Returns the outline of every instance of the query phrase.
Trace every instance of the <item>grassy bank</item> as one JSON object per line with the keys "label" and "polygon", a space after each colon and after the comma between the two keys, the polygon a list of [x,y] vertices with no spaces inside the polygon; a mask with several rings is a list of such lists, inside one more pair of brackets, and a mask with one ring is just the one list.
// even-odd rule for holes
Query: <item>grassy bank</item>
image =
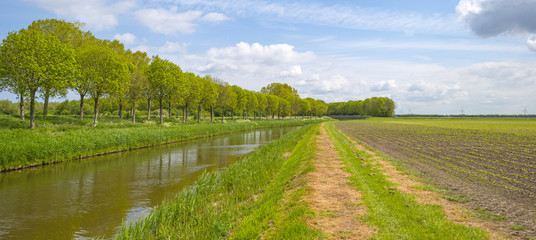
{"label": "grassy bank", "polygon": [[[153,210],[148,217],[129,225],[124,225],[116,239],[174,239],[178,238],[191,239],[218,239],[228,237],[239,239],[254,239],[262,236],[271,238],[292,239],[315,238],[321,234],[308,228],[306,224],[298,220],[309,211],[300,199],[304,191],[303,174],[311,170],[310,164],[313,135],[319,125],[308,125],[285,135],[281,138],[266,145],[242,159],[227,169],[203,175],[194,186],[179,193],[176,197]],[[291,187],[295,191],[288,191]]]}
{"label": "grassy bank", "polygon": [[358,189],[363,195],[364,205],[368,208],[367,213],[363,218],[364,222],[379,230],[374,239],[487,239],[488,235],[485,231],[464,225],[456,224],[447,219],[441,207],[437,205],[416,203],[414,195],[403,193],[396,190],[396,185],[389,181],[387,177],[379,168],[374,157],[355,147],[354,143],[349,140],[346,135],[335,129],[334,124],[326,124],[328,133],[334,142],[346,166],[346,170],[352,174],[351,185]]}
{"label": "grassy bank", "polygon": [[124,121],[103,121],[100,126],[95,128],[80,124],[75,120],[57,119],[51,118],[48,124],[32,130],[4,126],[0,134],[0,171],[71,160],[89,156],[150,146],[179,141],[259,128],[271,127],[305,125],[316,121],[289,120],[279,121],[240,121],[220,123],[183,124],[176,122],[169,122],[163,125],[159,125],[149,121],[142,124],[131,124]]}

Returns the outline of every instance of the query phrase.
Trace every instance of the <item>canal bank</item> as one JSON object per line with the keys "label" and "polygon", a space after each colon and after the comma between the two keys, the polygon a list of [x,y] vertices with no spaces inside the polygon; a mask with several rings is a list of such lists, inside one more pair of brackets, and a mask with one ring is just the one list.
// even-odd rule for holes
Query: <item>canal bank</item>
{"label": "canal bank", "polygon": [[185,125],[181,124],[165,125],[127,125],[121,124],[101,126],[97,128],[63,125],[47,128],[31,129],[3,129],[0,133],[0,172],[9,171],[31,167],[86,158],[92,156],[121,152],[164,144],[230,133],[263,128],[306,125],[320,121],[308,120],[285,120],[281,121],[249,121],[225,123],[210,123]]}
{"label": "canal bank", "polygon": [[124,221],[129,222],[149,214],[153,207],[160,204],[166,199],[171,199],[184,188],[190,186],[205,173],[231,167],[240,157],[257,149],[261,146],[277,139],[297,127],[282,127],[280,128],[268,128],[173,144],[159,146],[151,148],[86,159],[82,161],[73,161],[62,164],[51,165],[0,174],[0,217],[0,238],[9,239],[67,239],[71,238],[112,237]]}

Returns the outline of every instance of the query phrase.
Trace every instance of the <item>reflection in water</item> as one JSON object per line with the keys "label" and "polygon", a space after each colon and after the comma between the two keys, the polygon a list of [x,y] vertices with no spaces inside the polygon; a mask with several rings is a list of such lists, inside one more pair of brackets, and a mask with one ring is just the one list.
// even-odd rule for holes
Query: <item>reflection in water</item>
{"label": "reflection in water", "polygon": [[117,231],[123,221],[135,220],[149,213],[152,207],[173,196],[183,188],[194,183],[203,172],[216,170],[234,163],[239,156],[252,151],[257,147],[279,137],[296,127],[287,128],[267,129],[151,148],[53,165],[0,174],[0,239],[66,239],[77,238],[81,239],[99,236],[111,237]]}

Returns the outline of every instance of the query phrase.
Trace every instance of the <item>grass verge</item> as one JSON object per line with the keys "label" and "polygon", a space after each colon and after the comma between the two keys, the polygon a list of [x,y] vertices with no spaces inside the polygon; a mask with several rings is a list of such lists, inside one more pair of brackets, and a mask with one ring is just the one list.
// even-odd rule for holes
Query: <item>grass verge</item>
{"label": "grass verge", "polygon": [[368,209],[367,214],[363,218],[364,222],[378,229],[378,234],[374,235],[374,239],[485,239],[489,236],[484,230],[454,223],[448,221],[440,205],[420,204],[415,201],[415,196],[394,190],[396,186],[390,182],[378,167],[374,159],[364,151],[359,151],[349,139],[329,122],[325,127],[346,165],[345,169],[352,174],[351,185],[359,190],[363,195],[363,200]]}
{"label": "grass verge", "polygon": [[0,171],[65,161],[114,152],[122,151],[203,137],[233,132],[269,127],[306,125],[318,121],[287,120],[283,121],[248,121],[225,123],[207,123],[191,125],[175,124],[160,125],[150,124],[140,124],[136,125],[128,124],[103,124],[97,128],[66,125],[59,125],[52,127],[44,127],[32,130],[26,129],[3,129],[0,133]]}
{"label": "grass verge", "polygon": [[[315,236],[320,234],[307,228],[307,226],[294,220],[307,214],[308,210],[299,199],[304,190],[303,183],[294,180],[311,169],[306,160],[310,158],[309,147],[312,136],[318,125],[309,125],[284,135],[279,139],[263,146],[258,150],[248,155],[230,167],[221,171],[204,174],[192,187],[179,193],[176,197],[156,208],[146,217],[139,221],[124,225],[116,237],[118,239],[218,239],[231,236],[235,238],[247,238],[265,233],[271,236],[302,238],[301,236]],[[287,203],[278,204],[278,200],[290,193],[284,190],[288,187],[298,189],[291,193]],[[284,157],[291,151],[290,157]],[[278,213],[274,210],[284,210]]]}

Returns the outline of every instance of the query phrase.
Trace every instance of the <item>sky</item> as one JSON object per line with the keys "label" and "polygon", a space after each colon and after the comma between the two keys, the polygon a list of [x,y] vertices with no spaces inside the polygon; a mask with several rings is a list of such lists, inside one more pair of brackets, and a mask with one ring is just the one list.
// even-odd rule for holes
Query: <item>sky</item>
{"label": "sky", "polygon": [[[246,89],[257,91],[272,82],[287,83],[296,88],[302,98],[311,97],[329,102],[360,100],[371,97],[390,97],[396,102],[396,114],[495,114],[511,114],[536,113],[536,0],[343,0],[335,1],[303,0],[299,1],[261,0],[122,0],[116,1],[94,0],[23,0],[3,2],[0,11],[0,38],[4,39],[10,31],[18,31],[38,19],[55,18],[70,21],[79,20],[87,23],[83,30],[89,30],[97,37],[103,39],[119,39],[128,49],[146,51],[150,56],[158,55],[179,65],[183,71],[212,76]],[[13,94],[1,92],[0,99],[17,100]],[[68,99],[78,99],[74,93],[69,93]]]}

